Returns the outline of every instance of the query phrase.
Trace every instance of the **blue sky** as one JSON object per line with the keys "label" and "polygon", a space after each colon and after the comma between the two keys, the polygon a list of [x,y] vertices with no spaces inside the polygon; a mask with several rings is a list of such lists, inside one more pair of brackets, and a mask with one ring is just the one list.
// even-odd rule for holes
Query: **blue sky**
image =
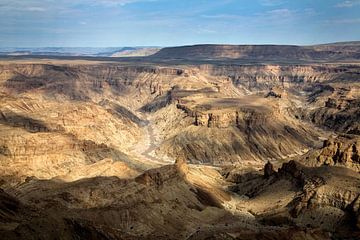
{"label": "blue sky", "polygon": [[43,47],[47,46],[72,47],[146,46],[170,46],[209,43],[250,44],[308,44],[355,40],[360,40],[360,0],[77,0],[0,0],[0,47]]}

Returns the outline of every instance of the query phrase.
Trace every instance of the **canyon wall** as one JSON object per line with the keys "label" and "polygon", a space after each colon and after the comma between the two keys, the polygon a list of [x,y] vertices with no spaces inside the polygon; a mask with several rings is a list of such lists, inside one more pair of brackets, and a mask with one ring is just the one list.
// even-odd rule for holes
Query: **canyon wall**
{"label": "canyon wall", "polygon": [[[51,166],[44,168],[43,175],[49,176],[68,173],[73,163],[68,159],[76,159],[77,164],[94,163],[109,159],[122,162],[135,171],[145,168],[137,159],[130,156],[131,148],[143,137],[146,120],[140,116],[141,112],[167,119],[154,124],[155,131],[162,133],[162,137],[158,137],[158,153],[173,159],[182,158],[192,161],[222,164],[285,158],[294,154],[300,154],[317,144],[317,138],[323,134],[306,123],[313,123],[320,127],[329,127],[347,133],[358,134],[358,108],[353,107],[358,98],[357,91],[351,90],[351,95],[345,92],[342,85],[354,82],[358,79],[360,67],[356,65],[341,64],[285,65],[212,65],[208,64],[196,65],[179,65],[118,63],[19,64],[0,64],[0,83],[1,89],[0,122],[2,129],[1,158],[13,163],[25,164],[24,159],[31,158],[35,166],[39,167],[43,161],[49,160]],[[170,105],[177,105],[178,110],[186,114],[184,120],[172,118],[167,110]],[[346,102],[331,104],[331,97],[341,100],[343,95],[347,97],[351,103]],[[334,115],[346,119],[347,127],[333,125],[338,122]],[[268,94],[276,88],[279,94]],[[177,124],[184,126],[180,132]],[[88,148],[84,147],[89,142],[92,147]],[[221,152],[225,153],[219,158]]]}

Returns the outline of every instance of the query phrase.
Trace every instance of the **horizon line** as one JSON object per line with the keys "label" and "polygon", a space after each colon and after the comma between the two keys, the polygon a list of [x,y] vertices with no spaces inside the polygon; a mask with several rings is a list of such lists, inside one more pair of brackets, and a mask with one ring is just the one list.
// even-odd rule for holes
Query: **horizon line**
{"label": "horizon line", "polygon": [[134,45],[112,46],[32,46],[34,47],[28,46],[0,46],[0,49],[7,48],[22,48],[26,49],[43,48],[123,48],[127,47],[140,48],[157,48],[180,47],[190,46],[213,45],[218,45],[241,46],[306,46],[325,45],[330,44],[353,43],[360,43],[360,40],[347,40],[347,41],[325,42],[309,44],[304,44],[288,43],[284,44],[278,43],[237,43],[239,44],[231,43],[201,43],[173,45],[160,46],[158,45]]}

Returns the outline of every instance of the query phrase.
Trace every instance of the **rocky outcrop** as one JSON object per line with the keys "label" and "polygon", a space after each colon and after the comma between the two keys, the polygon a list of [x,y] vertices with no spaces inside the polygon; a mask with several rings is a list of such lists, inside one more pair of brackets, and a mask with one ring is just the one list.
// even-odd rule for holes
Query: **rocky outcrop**
{"label": "rocky outcrop", "polygon": [[[307,167],[293,160],[282,165],[278,172],[274,172],[268,162],[264,168],[264,180],[257,183],[256,188],[253,188],[251,197],[255,198],[272,185],[274,185],[285,180],[290,182],[297,189],[296,194],[286,207],[290,215],[286,217],[283,213],[275,211],[274,216],[281,216],[292,220],[287,220],[299,226],[315,226],[332,231],[336,229],[346,228],[359,229],[357,225],[359,220],[358,201],[360,194],[360,188],[355,184],[359,183],[359,177],[357,173],[343,168],[328,167]],[[341,179],[346,175],[348,180]]]}
{"label": "rocky outcrop", "polygon": [[360,172],[360,151],[359,153],[360,146],[360,142],[356,139],[351,140],[338,138],[336,139],[329,139],[324,141],[323,147],[320,152],[316,158],[318,164],[321,164],[333,166],[344,166],[355,170]]}
{"label": "rocky outcrop", "polygon": [[306,157],[301,161],[308,166],[320,166],[324,165],[329,166],[336,166],[345,167],[353,170],[359,172],[360,170],[359,146],[359,141],[358,137],[354,136],[344,136],[340,136],[324,140],[323,145],[320,149],[313,150],[306,154]]}
{"label": "rocky outcrop", "polygon": [[165,182],[171,179],[182,179],[182,180],[186,179],[186,176],[188,172],[188,167],[185,161],[180,159],[176,161],[174,165],[171,165],[167,166],[157,169],[153,169],[149,170],[135,178],[135,181],[141,184],[143,184],[147,186],[155,186],[159,188],[163,187],[164,182]]}
{"label": "rocky outcrop", "polygon": [[280,98],[285,97],[287,95],[285,90],[277,87],[272,87],[274,88],[271,88],[269,92],[265,95],[265,97],[269,97]]}
{"label": "rocky outcrop", "polygon": [[318,161],[323,163],[327,165],[339,165],[356,164],[360,164],[360,142],[356,140],[348,142],[341,141],[340,139],[329,139],[324,141],[323,148],[320,153],[317,159]]}
{"label": "rocky outcrop", "polygon": [[[299,224],[304,224],[309,215],[318,214],[319,219],[324,219],[323,216],[329,216],[327,220],[322,220],[321,223],[314,221],[314,225],[322,226],[325,228],[330,229],[334,226],[340,227],[349,223],[342,222],[350,216],[353,225],[347,225],[347,227],[355,227],[359,217],[359,212],[357,211],[356,202],[360,194],[359,189],[353,186],[354,183],[359,181],[359,179],[355,177],[356,173],[350,173],[349,179],[351,183],[346,183],[338,176],[335,174],[340,170],[330,168],[326,170],[332,172],[325,175],[326,174],[321,174],[322,169],[309,169],[292,161],[284,165],[279,171],[280,176],[288,174],[294,179],[301,190],[288,206],[291,214],[296,219],[295,221]],[[317,217],[311,217],[315,220]]]}
{"label": "rocky outcrop", "polygon": [[[260,125],[273,120],[277,118],[278,110],[273,103],[269,101],[257,104],[255,103],[260,99],[252,96],[253,97],[247,97],[252,100],[248,103],[246,97],[237,99],[231,98],[220,98],[210,99],[206,102],[197,105],[195,100],[179,100],[176,106],[185,112],[190,117],[194,118],[194,125],[199,126],[206,126],[210,128],[222,128],[235,127],[244,128],[244,125],[252,124],[256,124]],[[241,99],[246,99],[245,101]]]}
{"label": "rocky outcrop", "polygon": [[275,174],[275,171],[273,165],[272,166],[271,162],[268,161],[265,165],[264,168],[264,178],[269,179],[271,176]]}
{"label": "rocky outcrop", "polygon": [[238,120],[238,112],[216,113],[218,112],[210,113],[205,113],[197,112],[195,113],[195,117],[194,124],[197,126],[203,126],[221,128],[226,128],[230,126],[236,126],[236,124]]}
{"label": "rocky outcrop", "polygon": [[307,174],[306,173],[301,166],[294,161],[290,161],[289,163],[283,165],[283,166],[279,171],[280,176],[291,176],[292,180],[297,186],[301,188],[300,192],[289,205],[290,209],[290,212],[293,217],[298,217],[300,213],[310,206],[312,199],[316,196],[317,190],[320,186],[327,184],[324,178],[319,176]]}
{"label": "rocky outcrop", "polygon": [[304,167],[299,163],[293,160],[283,164],[281,168],[278,170],[279,176],[285,177],[289,177],[295,180],[295,181],[298,185],[303,186],[305,183],[305,174],[303,170]]}

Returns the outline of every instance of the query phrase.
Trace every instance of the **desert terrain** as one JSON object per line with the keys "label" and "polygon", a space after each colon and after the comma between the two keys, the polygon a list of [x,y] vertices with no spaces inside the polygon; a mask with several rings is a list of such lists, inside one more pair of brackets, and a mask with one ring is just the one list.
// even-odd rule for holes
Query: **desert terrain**
{"label": "desert terrain", "polygon": [[198,45],[162,49],[150,56],[124,58],[118,57],[0,56],[0,239],[295,239],[360,239],[360,42],[310,46],[254,45]]}

